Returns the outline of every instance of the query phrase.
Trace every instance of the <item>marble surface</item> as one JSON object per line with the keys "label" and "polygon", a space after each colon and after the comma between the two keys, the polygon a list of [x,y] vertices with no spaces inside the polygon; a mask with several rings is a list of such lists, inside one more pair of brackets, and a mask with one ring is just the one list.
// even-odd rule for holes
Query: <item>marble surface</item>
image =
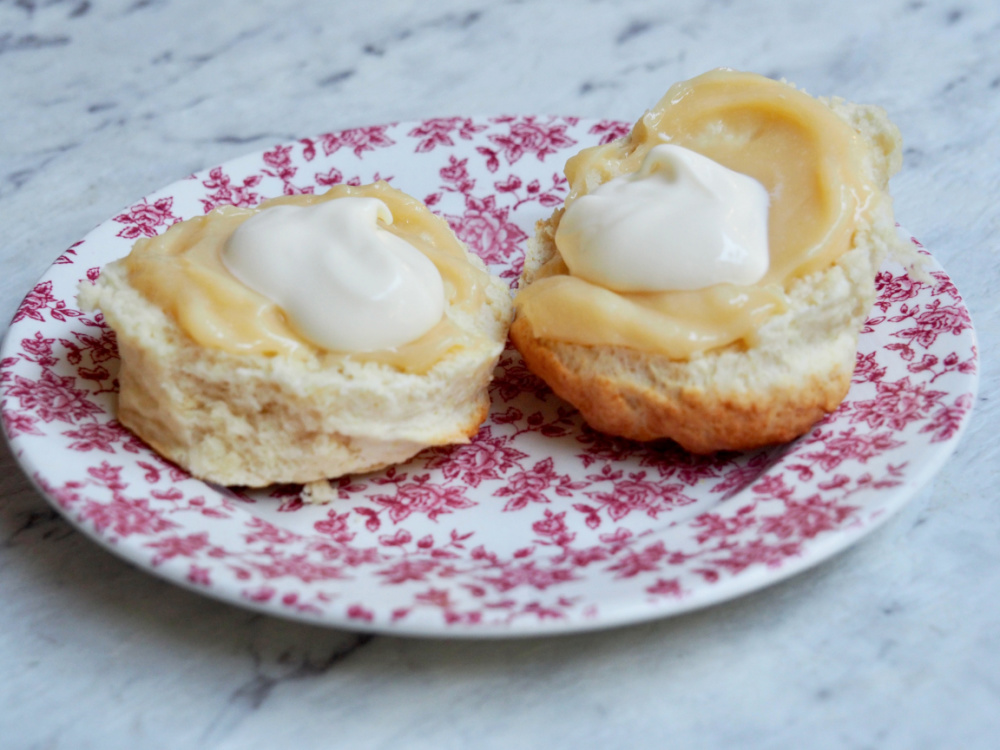
{"label": "marble surface", "polygon": [[893,184],[899,221],[933,250],[965,296],[981,339],[982,369],[977,411],[953,458],[898,516],[855,548],[808,573],[746,598],[675,619],[584,635],[481,643],[372,636],[289,623],[203,599],[132,568],[73,531],[29,484],[4,445],[0,453],[0,748],[476,747],[881,748],[996,748],[1000,727],[1000,514],[997,503],[998,272],[1000,164],[1000,7],[993,0],[797,2],[682,0],[677,2],[473,1],[330,3],[49,0],[0,1],[0,318],[6,319],[50,262],[75,240],[134,200],[189,173],[283,140],[345,127],[450,114],[549,113],[633,119],[674,81],[723,64],[788,78],[810,91],[884,105],[907,139],[905,165]]}

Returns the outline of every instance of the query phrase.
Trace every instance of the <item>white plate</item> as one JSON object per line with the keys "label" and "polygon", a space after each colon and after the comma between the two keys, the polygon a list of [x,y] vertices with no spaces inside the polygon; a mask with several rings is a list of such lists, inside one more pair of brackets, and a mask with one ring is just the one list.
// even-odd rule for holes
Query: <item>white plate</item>
{"label": "white plate", "polygon": [[967,311],[946,274],[931,260],[934,284],[912,282],[898,266],[886,266],[878,276],[879,299],[860,341],[859,364],[848,398],[837,412],[796,443],[764,451],[697,459],[669,445],[645,446],[596,434],[523,368],[515,352],[504,353],[492,391],[492,415],[470,446],[426,451],[404,466],[338,481],[340,499],[327,506],[302,506],[297,486],[240,494],[195,480],[151,452],[114,421],[117,360],[113,335],[91,314],[81,314],[74,305],[77,282],[128,251],[133,240],[224,203],[253,204],[266,197],[382,178],[431,204],[502,277],[515,279],[530,228],[562,201],[566,187],[561,170],[566,157],[581,147],[625,132],[621,123],[542,117],[444,119],[354,129],[282,145],[189,177],[143,199],[103,224],[61,256],[21,304],[4,342],[0,370],[3,422],[15,454],[40,490],[79,529],[134,564],[192,590],[269,613],[345,628],[425,635],[492,637],[592,629],[662,617],[725,600],[786,578],[854,543],[899,508],[949,456],[971,411],[977,385],[975,337]]}

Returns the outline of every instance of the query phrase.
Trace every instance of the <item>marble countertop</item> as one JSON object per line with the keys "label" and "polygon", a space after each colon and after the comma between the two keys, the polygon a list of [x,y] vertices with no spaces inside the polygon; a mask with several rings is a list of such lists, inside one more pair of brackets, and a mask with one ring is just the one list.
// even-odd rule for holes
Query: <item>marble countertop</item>
{"label": "marble countertop", "polygon": [[622,2],[441,0],[437,2],[305,3],[159,0],[17,0],[0,3],[0,318],[8,320],[35,280],[66,247],[132,201],[190,173],[281,141],[352,126],[457,114],[549,113],[632,120],[674,81],[723,65],[790,79],[809,91],[884,105],[905,136],[905,165],[893,182],[897,219],[931,250],[959,287],[976,323],[982,357],[979,401],[970,426],[950,461],[901,513],[860,544],[818,568],[761,592],[693,614],[604,632],[512,641],[463,642],[366,635],[281,621],[202,598],[139,571],[75,532],[32,487],[4,445],[0,457],[0,748],[254,748],[258,747],[553,748],[992,748],[1000,733],[1000,531],[997,423],[1000,148],[1000,6],[991,0],[861,2]]}

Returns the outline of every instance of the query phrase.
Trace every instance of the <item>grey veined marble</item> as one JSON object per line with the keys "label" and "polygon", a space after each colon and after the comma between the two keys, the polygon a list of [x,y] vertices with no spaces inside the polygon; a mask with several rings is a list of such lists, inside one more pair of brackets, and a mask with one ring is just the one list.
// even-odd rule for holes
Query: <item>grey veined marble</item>
{"label": "grey veined marble", "polygon": [[549,113],[633,120],[675,81],[723,65],[793,80],[808,91],[884,105],[906,138],[905,165],[893,184],[898,220],[931,249],[962,291],[978,330],[982,363],[979,401],[970,427],[950,461],[898,516],[849,552],[784,584],[693,615],[587,635],[482,643],[375,637],[284,622],[203,599],[133,568],[73,531],[32,488],[5,447],[0,452],[0,748],[624,748],[994,748],[1000,746],[1000,536],[997,421],[1000,150],[1000,5],[991,0],[847,2],[607,1],[261,2],[156,0],[9,0],[0,4],[0,316],[7,320],[40,273],[71,243],[131,202],[189,173],[280,141],[345,127],[454,114]]}

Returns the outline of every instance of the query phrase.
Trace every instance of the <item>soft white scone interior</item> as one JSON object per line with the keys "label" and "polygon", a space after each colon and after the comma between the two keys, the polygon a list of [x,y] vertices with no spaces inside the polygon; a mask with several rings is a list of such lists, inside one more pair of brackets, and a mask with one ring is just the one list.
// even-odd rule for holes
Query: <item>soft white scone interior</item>
{"label": "soft white scone interior", "polygon": [[[839,405],[847,392],[855,363],[858,332],[874,301],[876,272],[890,251],[909,260],[913,257],[898,236],[887,191],[888,179],[901,165],[901,141],[898,131],[879,107],[852,104],[837,100],[819,100],[836,116],[848,124],[861,142],[860,170],[875,194],[861,210],[844,252],[825,267],[792,278],[784,285],[784,309],[764,319],[750,337],[681,357],[629,346],[572,342],[537,335],[518,298],[510,336],[531,370],[544,379],[558,395],[575,405],[590,425],[601,431],[638,440],[672,439],[694,453],[748,449],[794,439]],[[559,208],[548,220],[540,222],[529,248],[521,281],[522,291],[550,274],[560,257],[553,238],[564,210]],[[630,153],[635,131],[621,140],[619,152]],[[621,167],[611,165],[605,180]]]}
{"label": "soft white scone interior", "polygon": [[477,306],[446,304],[445,317],[457,341],[433,362],[412,371],[382,361],[306,347],[295,354],[243,354],[197,343],[178,325],[177,320],[133,286],[124,258],[103,268],[96,283],[82,282],[78,300],[84,309],[99,308],[116,333],[121,360],[118,419],[162,455],[189,470],[194,476],[225,485],[261,486],[276,483],[308,483],[349,473],[370,471],[406,460],[425,447],[467,442],[489,413],[487,386],[506,340],[511,312],[510,293],[505,283],[489,274],[481,260],[466,250],[466,262],[475,269],[481,302]]}

